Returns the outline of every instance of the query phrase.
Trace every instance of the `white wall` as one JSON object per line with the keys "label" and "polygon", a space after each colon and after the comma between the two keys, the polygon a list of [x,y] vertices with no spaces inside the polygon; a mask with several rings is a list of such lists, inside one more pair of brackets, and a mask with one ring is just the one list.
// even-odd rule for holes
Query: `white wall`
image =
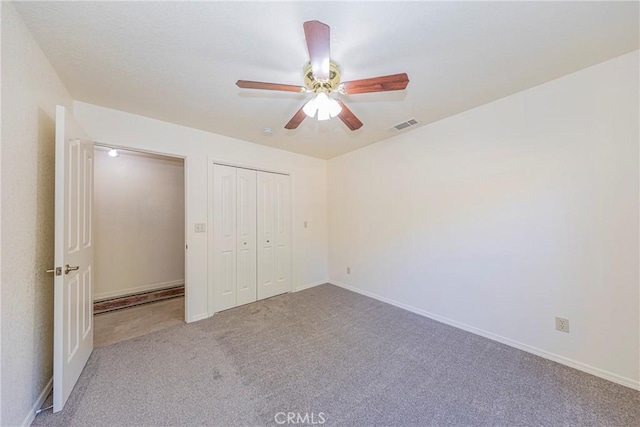
{"label": "white wall", "polygon": [[2,269],[0,282],[2,329],[2,347],[1,358],[2,374],[0,416],[0,426],[11,426],[30,423],[40,395],[51,383],[53,358],[53,277],[45,273],[45,269],[53,266],[54,204],[54,121],[56,103],[71,107],[71,98],[32,37],[11,3],[2,2],[2,99],[1,236]]}
{"label": "white wall", "polygon": [[[2,425],[2,377],[2,370],[3,362],[2,364],[3,344],[4,342],[2,338],[2,289],[1,272],[0,274],[0,425]],[[4,9],[0,3],[0,49],[4,46],[2,43],[2,38],[4,22],[3,13]],[[0,200],[1,200],[2,188],[2,160],[1,156],[3,136],[0,130]],[[0,207],[0,273],[2,270],[2,253],[1,249],[2,235],[2,216],[1,212],[2,210]],[[2,111],[2,103],[0,99],[0,129],[1,131],[4,118]],[[4,74],[2,71],[2,56],[0,53],[0,77]],[[0,78],[0,98],[2,95],[2,82]]]}
{"label": "white wall", "polygon": [[[329,273],[331,281],[402,305],[413,310],[636,388],[639,383],[640,348],[639,311],[639,164],[638,51],[330,160],[329,165]],[[555,315],[570,319],[570,334],[555,331]]]}
{"label": "white wall", "polygon": [[[284,151],[136,115],[74,101],[74,116],[88,134],[98,143],[125,147],[185,157],[186,182],[187,226],[186,238],[188,245],[186,268],[186,288],[188,303],[186,309],[187,322],[209,317],[208,291],[209,285],[209,268],[208,233],[194,233],[194,223],[208,223],[209,164],[212,158],[259,168],[292,173],[293,237],[293,279],[294,289],[325,282],[327,278],[327,248],[326,161]],[[304,221],[308,221],[308,228],[303,228]]]}
{"label": "white wall", "polygon": [[[2,326],[2,289],[1,272],[0,274],[0,425],[2,425],[2,365],[3,367],[2,358],[3,351]],[[2,43],[2,38],[4,22],[3,13],[4,9],[0,3],[0,49],[4,46]],[[2,160],[1,155],[3,138],[2,137],[2,132],[0,131],[0,199],[1,201],[2,187]],[[2,270],[2,253],[1,249],[2,235],[2,216],[1,212],[2,210],[0,207],[0,273]],[[2,124],[4,120],[4,116],[2,114],[2,103],[0,99],[0,130],[2,129]],[[0,53],[0,77],[2,76],[2,56]],[[0,78],[0,97],[2,93],[2,82]]]}
{"label": "white wall", "polygon": [[94,300],[184,284],[185,237],[184,212],[184,168],[182,159],[122,151],[118,157],[110,157],[107,150],[97,147],[95,153],[94,199],[94,281],[93,296]]}

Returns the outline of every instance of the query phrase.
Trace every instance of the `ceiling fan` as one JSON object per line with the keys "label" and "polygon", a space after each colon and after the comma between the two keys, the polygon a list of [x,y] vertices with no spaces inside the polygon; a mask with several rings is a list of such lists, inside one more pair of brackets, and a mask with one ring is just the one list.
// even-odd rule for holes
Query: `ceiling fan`
{"label": "ceiling fan", "polygon": [[343,102],[331,95],[335,93],[344,95],[401,90],[405,89],[409,81],[407,74],[403,73],[345,82],[340,82],[340,68],[330,58],[330,27],[318,21],[308,21],[303,24],[310,61],[307,65],[304,72],[304,86],[237,80],[236,85],[241,88],[271,90],[304,93],[315,93],[314,98],[304,104],[285,126],[286,129],[296,129],[307,116],[313,117],[317,114],[318,120],[327,120],[335,116],[339,117],[346,126],[353,131],[359,129],[363,124]]}

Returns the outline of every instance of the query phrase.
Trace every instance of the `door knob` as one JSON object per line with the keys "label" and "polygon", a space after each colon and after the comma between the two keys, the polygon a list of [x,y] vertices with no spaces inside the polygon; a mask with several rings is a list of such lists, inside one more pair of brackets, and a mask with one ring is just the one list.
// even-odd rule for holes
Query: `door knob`
{"label": "door knob", "polygon": [[65,271],[64,269],[65,274],[69,274],[71,271],[75,271],[79,269],[79,266],[75,266],[71,267],[68,263],[65,267]]}

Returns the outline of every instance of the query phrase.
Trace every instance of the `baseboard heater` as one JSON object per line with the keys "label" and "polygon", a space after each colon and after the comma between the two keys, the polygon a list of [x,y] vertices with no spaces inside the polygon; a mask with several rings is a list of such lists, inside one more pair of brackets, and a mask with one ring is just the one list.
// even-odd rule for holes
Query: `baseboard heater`
{"label": "baseboard heater", "polygon": [[131,307],[160,301],[178,297],[184,296],[184,284],[173,287],[150,291],[109,298],[94,301],[93,306],[93,311],[94,315],[100,314]]}

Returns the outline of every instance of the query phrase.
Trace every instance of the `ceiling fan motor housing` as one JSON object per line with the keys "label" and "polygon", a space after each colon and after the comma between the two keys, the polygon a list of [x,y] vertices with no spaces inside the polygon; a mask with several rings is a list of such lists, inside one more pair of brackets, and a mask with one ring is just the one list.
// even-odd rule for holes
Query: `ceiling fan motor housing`
{"label": "ceiling fan motor housing", "polygon": [[330,67],[329,78],[324,80],[318,79],[314,76],[310,62],[305,66],[304,77],[304,82],[307,89],[312,92],[317,93],[323,92],[328,93],[337,90],[340,83],[340,69],[338,65],[332,61],[330,61]]}

